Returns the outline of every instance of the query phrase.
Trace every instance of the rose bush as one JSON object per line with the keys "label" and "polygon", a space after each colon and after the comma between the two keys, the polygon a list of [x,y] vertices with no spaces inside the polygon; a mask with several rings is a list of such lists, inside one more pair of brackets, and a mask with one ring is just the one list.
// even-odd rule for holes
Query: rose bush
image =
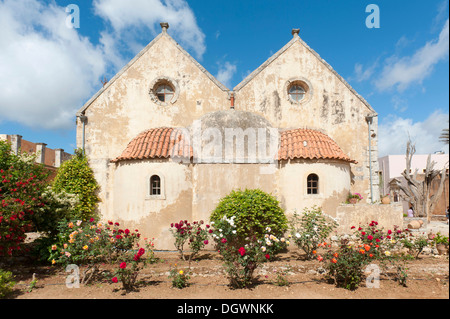
{"label": "rose bush", "polygon": [[372,221],[370,224],[357,227],[352,226],[353,234],[352,236],[345,235],[341,240],[338,250],[329,249],[331,245],[321,244],[322,247],[328,248],[326,253],[317,257],[318,261],[323,261],[328,272],[327,277],[334,282],[337,287],[341,287],[352,290],[357,288],[360,284],[364,277],[364,268],[370,264],[376,264],[387,274],[389,269],[396,269],[395,278],[401,285],[406,285],[407,271],[405,254],[403,253],[405,233],[409,232],[406,230],[401,230],[396,227],[392,230],[385,230],[379,226],[377,221]]}
{"label": "rose bush", "polygon": [[24,154],[16,155],[11,152],[10,144],[0,140],[0,256],[6,255],[10,256],[22,250],[24,241],[26,237],[25,233],[32,230],[34,226],[33,218],[36,212],[46,204],[41,197],[42,190],[47,184],[48,171],[45,170],[43,165],[35,164],[35,156],[29,156]]}
{"label": "rose bush", "polygon": [[132,290],[135,288],[138,276],[140,271],[145,265],[147,260],[142,257],[145,253],[145,249],[141,248],[135,253],[130,261],[130,253],[127,253],[123,258],[124,261],[120,262],[119,266],[113,275],[112,282],[115,283],[121,282],[123,287],[127,292]]}
{"label": "rose bush", "polygon": [[333,219],[327,216],[322,212],[321,208],[313,207],[313,208],[304,210],[302,214],[294,213],[294,214],[289,223],[292,241],[301,249],[306,253],[307,260],[315,258],[313,252],[318,250],[319,244],[323,243],[338,225]]}
{"label": "rose bush", "polygon": [[279,249],[276,244],[288,245],[287,241],[279,239],[270,233],[270,228],[265,229],[267,236],[263,236],[264,239],[258,239],[257,236],[250,236],[243,238],[238,235],[235,222],[235,217],[228,218],[224,215],[222,218],[212,223],[214,228],[212,235],[219,253],[220,253],[224,260],[224,267],[229,279],[231,288],[244,288],[250,286],[254,279],[254,271],[264,262],[274,258],[274,256]]}
{"label": "rose bush", "polygon": [[186,244],[186,242],[189,247],[191,252],[188,259],[190,263],[194,258],[209,242],[208,240],[210,232],[210,225],[205,225],[203,220],[199,221],[195,221],[191,223],[186,220],[182,220],[177,223],[172,223],[170,229],[175,239],[174,245],[179,252],[183,260],[187,260],[184,253],[184,247]]}
{"label": "rose bush", "polygon": [[175,288],[181,289],[185,288],[189,286],[190,274],[190,270],[178,270],[177,265],[174,265],[176,266],[170,269],[169,277],[172,281],[172,287]]}
{"label": "rose bush", "polygon": [[99,266],[103,263],[111,264],[123,260],[127,260],[131,250],[137,246],[140,234],[137,230],[121,229],[119,223],[110,221],[106,225],[92,218],[87,222],[83,222],[82,220],[66,221],[60,223],[59,230],[59,241],[49,247],[50,257],[52,264],[61,264],[65,266],[69,264],[75,264],[79,266],[87,266],[82,277],[82,283],[87,283],[94,277],[99,274]]}

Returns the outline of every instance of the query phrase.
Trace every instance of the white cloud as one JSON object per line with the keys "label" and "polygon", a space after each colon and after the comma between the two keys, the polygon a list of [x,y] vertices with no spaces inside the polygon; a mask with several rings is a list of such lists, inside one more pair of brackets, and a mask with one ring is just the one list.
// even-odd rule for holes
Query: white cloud
{"label": "white cloud", "polygon": [[231,87],[231,81],[233,77],[237,70],[236,65],[232,64],[228,61],[221,65],[218,72],[216,76],[217,80],[229,88]]}
{"label": "white cloud", "polygon": [[363,69],[363,65],[359,63],[356,63],[354,68],[354,72],[355,76],[350,78],[349,81],[354,80],[358,82],[366,81],[366,80],[370,79],[375,71],[376,68],[378,63],[378,59],[370,66],[365,69]]}
{"label": "white cloud", "polygon": [[68,28],[65,23],[67,16],[65,8],[52,3],[45,5],[36,0],[0,0],[0,113],[2,119],[17,122],[30,127],[52,129],[67,129],[73,127],[75,114],[89,96],[94,93],[93,88],[98,87],[99,79],[105,70],[105,65],[102,50],[92,45],[87,38],[81,37],[75,29]]}
{"label": "white cloud", "polygon": [[401,92],[414,83],[421,83],[425,78],[431,74],[435,65],[442,60],[447,58],[449,53],[449,20],[447,19],[444,26],[439,35],[438,39],[427,42],[423,47],[419,49],[411,56],[402,57],[392,56],[385,60],[385,65],[380,75],[375,82],[376,87],[382,91],[394,88]]}
{"label": "white cloud", "polygon": [[[197,24],[195,16],[188,4],[185,0],[135,0],[131,1],[115,0],[94,0],[93,4],[96,13],[111,25],[112,30],[108,35],[104,32],[103,37],[109,40],[110,48],[113,43],[116,48],[112,51],[117,52],[119,47],[123,49],[126,47],[131,48],[132,54],[136,54],[142,47],[141,43],[144,42],[148,43],[153,37],[161,31],[159,23],[164,22],[169,22],[169,31],[188,51],[193,50],[197,59],[201,59],[206,49],[205,40],[205,36]],[[111,42],[113,38],[115,43]]]}
{"label": "white cloud", "polygon": [[[170,30],[186,49],[192,49],[198,58],[202,57],[206,49],[204,40],[205,36],[199,28],[192,11],[185,0],[135,0],[131,1],[115,0],[94,0],[95,13],[110,25],[108,29],[101,32],[98,45],[93,45],[88,38],[80,36],[76,29],[68,28],[66,22],[68,14],[65,7],[58,6],[55,2],[46,2],[38,0],[0,0],[0,121],[10,121],[34,128],[55,129],[73,129],[75,112],[101,87],[100,80],[109,72],[115,73],[129,61],[130,54],[134,55],[160,31],[159,22],[169,22]],[[113,71],[107,68],[113,65]]]}
{"label": "white cloud", "polygon": [[390,155],[400,155],[405,154],[408,137],[416,146],[416,154],[431,154],[437,151],[443,151],[449,154],[449,146],[439,141],[439,137],[442,133],[442,129],[448,128],[448,122],[449,114],[445,113],[441,110],[436,110],[426,119],[422,122],[415,122],[411,119],[398,117],[392,115],[388,117],[381,123],[379,123],[378,130],[379,137],[378,141],[379,157]]}

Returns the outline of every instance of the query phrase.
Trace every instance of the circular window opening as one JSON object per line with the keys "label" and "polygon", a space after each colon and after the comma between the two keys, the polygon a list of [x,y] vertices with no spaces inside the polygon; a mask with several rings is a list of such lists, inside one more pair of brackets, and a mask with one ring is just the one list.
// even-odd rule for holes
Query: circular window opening
{"label": "circular window opening", "polygon": [[305,99],[308,91],[306,84],[299,82],[294,82],[293,84],[292,82],[288,89],[288,93],[290,100],[296,103],[298,103]]}
{"label": "circular window opening", "polygon": [[166,103],[171,101],[174,95],[174,88],[170,85],[167,83],[160,83],[162,84],[157,84],[155,90],[155,94],[159,101],[162,102],[166,102]]}
{"label": "circular window opening", "polygon": [[160,105],[166,105],[170,103],[174,103],[178,97],[178,87],[176,82],[167,78],[158,78],[152,83],[150,91],[150,96],[154,102]]}

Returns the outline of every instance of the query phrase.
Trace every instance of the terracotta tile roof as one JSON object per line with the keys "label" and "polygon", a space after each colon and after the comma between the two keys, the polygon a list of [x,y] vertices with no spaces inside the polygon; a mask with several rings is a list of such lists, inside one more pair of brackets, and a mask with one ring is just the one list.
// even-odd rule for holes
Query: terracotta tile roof
{"label": "terracotta tile roof", "polygon": [[356,163],[356,162],[348,157],[336,143],[327,135],[318,131],[309,129],[296,129],[292,130],[284,131],[280,133],[280,146],[278,154],[278,160],[285,160],[298,158],[307,159],[333,159],[346,161]]}
{"label": "terracotta tile roof", "polygon": [[[135,160],[157,158],[167,158],[177,156],[191,159],[193,156],[193,148],[182,137],[182,129],[162,127],[158,128],[150,129],[140,134],[130,142],[121,155],[111,162],[116,162],[124,160]],[[280,146],[278,154],[278,160],[286,160],[298,158],[305,159],[333,159],[356,163],[356,161],[350,159],[332,139],[325,134],[315,130],[307,129],[295,129],[280,132]]]}
{"label": "terracotta tile roof", "polygon": [[157,158],[166,158],[173,157],[174,155],[191,158],[193,155],[192,147],[189,146],[182,137],[182,132],[180,129],[163,127],[161,128],[150,129],[141,133],[131,141],[121,155],[111,162],[116,162],[124,160],[129,160]]}

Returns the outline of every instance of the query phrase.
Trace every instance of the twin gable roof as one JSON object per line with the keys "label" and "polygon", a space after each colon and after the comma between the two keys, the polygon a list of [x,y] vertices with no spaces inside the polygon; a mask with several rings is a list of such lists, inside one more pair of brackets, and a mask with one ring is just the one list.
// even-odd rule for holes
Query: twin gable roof
{"label": "twin gable roof", "polygon": [[[155,38],[137,55],[126,65],[105,85],[89,100],[81,107],[77,113],[77,116],[82,116],[92,103],[106,90],[124,73],[156,43],[161,37],[165,37],[171,41],[175,46],[179,50],[190,60],[216,85],[222,90],[228,92],[230,91],[226,86],[221,83],[199,63],[185,50],[167,33],[168,23],[161,23],[162,28],[162,32]],[[232,90],[233,92],[238,91],[244,87],[248,83],[270,64],[291,47],[294,43],[298,42],[306,48],[338,78],[354,95],[360,99],[363,104],[367,107],[371,114],[376,114],[375,110],[371,107],[369,103],[350,86],[336,71],[298,36],[298,29],[293,29],[293,38],[277,52],[267,60],[263,64],[250,74]]]}

